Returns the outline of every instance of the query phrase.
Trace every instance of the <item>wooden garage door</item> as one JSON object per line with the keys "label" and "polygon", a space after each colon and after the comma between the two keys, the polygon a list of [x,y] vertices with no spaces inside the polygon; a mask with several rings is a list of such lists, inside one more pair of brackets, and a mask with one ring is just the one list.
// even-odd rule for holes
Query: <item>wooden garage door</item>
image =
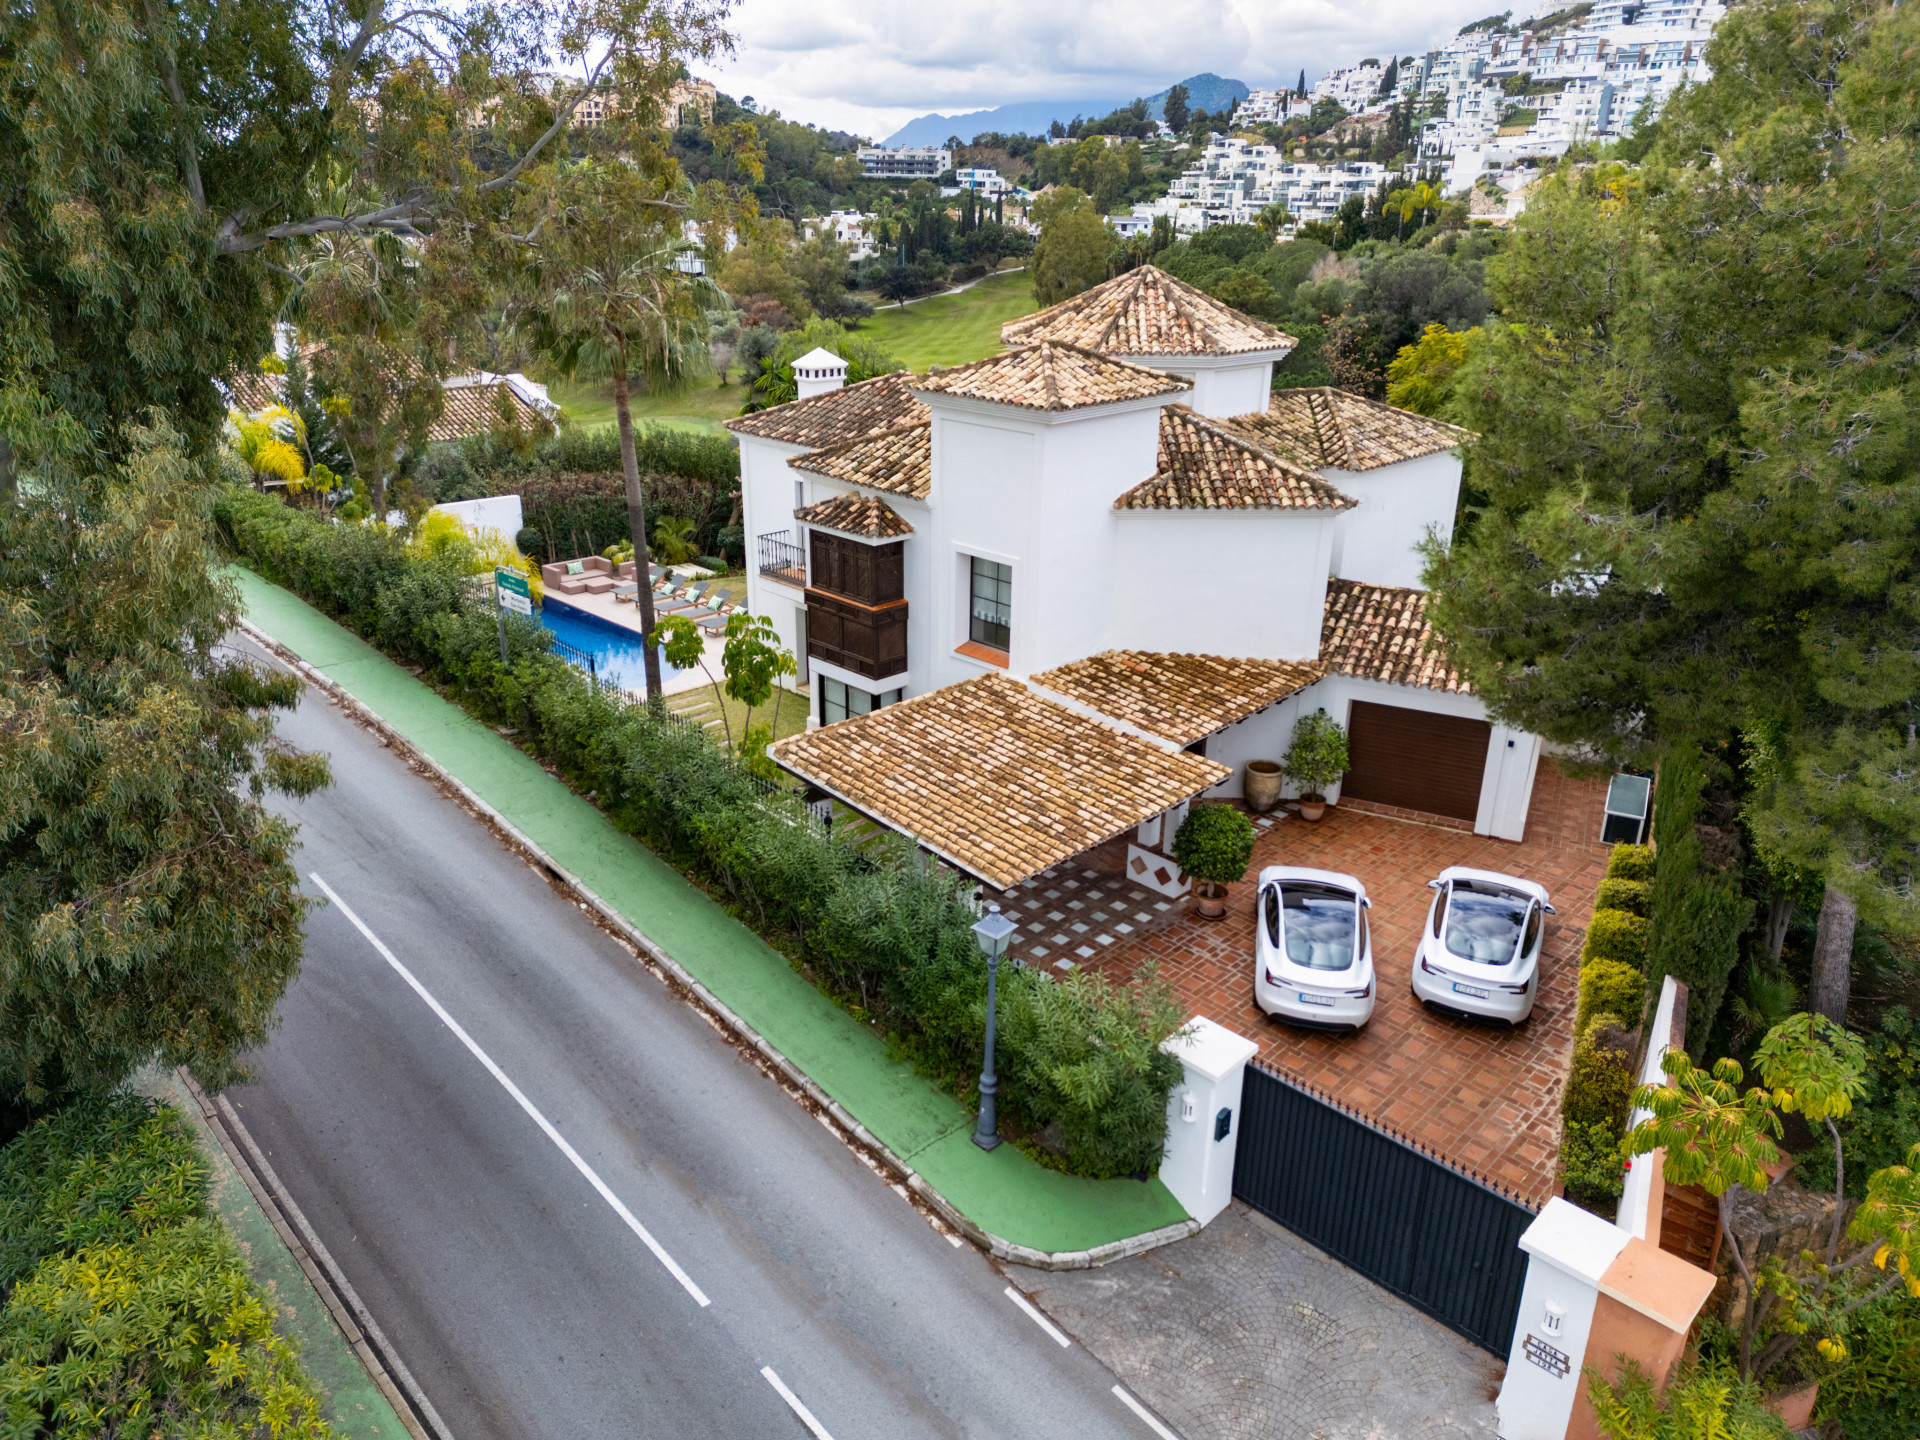
{"label": "wooden garage door", "polygon": [[1341,796],[1468,820],[1476,819],[1491,729],[1489,722],[1358,701],[1352,704],[1349,726],[1350,767],[1342,784]]}

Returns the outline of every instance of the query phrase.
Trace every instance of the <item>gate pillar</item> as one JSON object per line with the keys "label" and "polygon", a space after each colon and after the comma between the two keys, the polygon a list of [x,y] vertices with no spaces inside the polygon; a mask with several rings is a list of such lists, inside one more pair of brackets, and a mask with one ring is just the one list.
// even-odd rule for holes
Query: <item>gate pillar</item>
{"label": "gate pillar", "polygon": [[1194,1219],[1205,1225],[1231,1201],[1246,1063],[1258,1052],[1255,1043],[1204,1017],[1197,1017],[1163,1043],[1161,1048],[1183,1063],[1184,1081],[1169,1095],[1168,1134],[1159,1173],[1162,1182]]}
{"label": "gate pillar", "polygon": [[1500,1440],[1595,1440],[1600,1431],[1588,1399],[1584,1369],[1589,1365],[1611,1381],[1624,1359],[1634,1360],[1659,1385],[1683,1350],[1689,1326],[1713,1290],[1715,1276],[1556,1196],[1518,1242],[1530,1258],[1506,1374],[1496,1405]]}

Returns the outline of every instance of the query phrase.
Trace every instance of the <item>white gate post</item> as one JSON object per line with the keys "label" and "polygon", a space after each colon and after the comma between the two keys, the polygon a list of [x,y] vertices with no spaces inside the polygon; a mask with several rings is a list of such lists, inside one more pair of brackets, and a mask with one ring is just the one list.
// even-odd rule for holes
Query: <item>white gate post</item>
{"label": "white gate post", "polygon": [[1169,1096],[1168,1135],[1159,1174],[1163,1183],[1194,1219],[1205,1225],[1230,1203],[1246,1063],[1258,1052],[1255,1043],[1204,1017],[1196,1017],[1160,1047],[1180,1060],[1185,1072],[1183,1081]]}

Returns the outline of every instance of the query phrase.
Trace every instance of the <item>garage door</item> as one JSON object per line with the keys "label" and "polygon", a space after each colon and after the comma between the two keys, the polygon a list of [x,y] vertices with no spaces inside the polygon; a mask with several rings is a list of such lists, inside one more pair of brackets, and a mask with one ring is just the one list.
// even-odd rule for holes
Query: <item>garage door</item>
{"label": "garage door", "polygon": [[1491,730],[1489,722],[1358,701],[1352,704],[1349,725],[1350,766],[1342,785],[1341,796],[1468,820],[1476,819]]}

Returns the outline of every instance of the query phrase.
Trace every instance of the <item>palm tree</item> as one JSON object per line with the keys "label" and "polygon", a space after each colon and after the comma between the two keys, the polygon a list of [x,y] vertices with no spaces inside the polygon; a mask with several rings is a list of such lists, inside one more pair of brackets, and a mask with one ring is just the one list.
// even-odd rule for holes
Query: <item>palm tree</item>
{"label": "palm tree", "polygon": [[[630,532],[639,583],[636,597],[644,634],[651,640],[656,629],[651,587],[646,581],[650,564],[630,402],[630,375],[641,375],[649,393],[671,393],[685,386],[710,363],[706,313],[717,293],[711,281],[682,267],[682,258],[696,248],[684,233],[684,216],[692,197],[676,164],[663,154],[642,152],[634,157],[560,162],[530,184],[524,233],[533,281],[528,327],[537,347],[564,373],[576,373],[582,365],[605,361],[611,365]],[[661,700],[659,649],[650,643],[645,650],[645,677],[649,703]]]}

